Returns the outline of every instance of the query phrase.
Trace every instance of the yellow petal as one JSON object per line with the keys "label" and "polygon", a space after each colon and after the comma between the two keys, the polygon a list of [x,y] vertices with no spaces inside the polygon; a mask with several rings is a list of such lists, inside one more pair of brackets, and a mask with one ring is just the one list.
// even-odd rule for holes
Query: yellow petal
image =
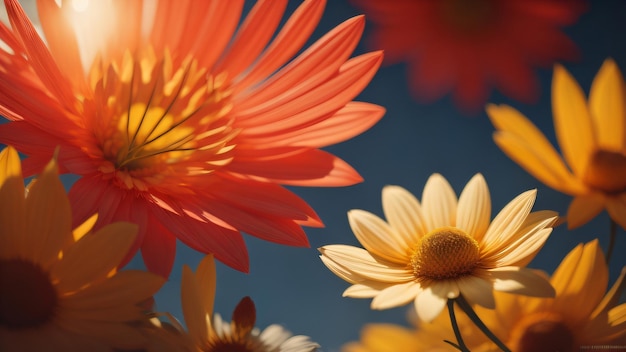
{"label": "yellow petal", "polygon": [[606,200],[605,196],[601,193],[594,193],[576,196],[569,205],[567,213],[567,219],[568,229],[574,229],[587,223],[601,212],[605,208]]}
{"label": "yellow petal", "polygon": [[71,223],[72,218],[70,204],[64,187],[59,178],[56,161],[52,159],[29,189],[28,195],[26,199],[26,225],[23,240],[25,245],[30,246],[30,257],[40,263],[45,267],[58,258],[58,253],[73,242]]}
{"label": "yellow petal", "polygon": [[618,224],[624,229],[626,229],[626,193],[624,193],[619,195],[610,197],[607,200],[606,204],[607,210],[612,220],[613,220]]}
{"label": "yellow petal", "polygon": [[94,214],[80,225],[76,227],[73,231],[74,242],[79,240],[92,229],[96,222],[98,217],[98,214]]}
{"label": "yellow petal", "polygon": [[198,285],[196,279],[191,270],[188,266],[184,265],[181,282],[181,300],[183,315],[191,338],[195,341],[197,346],[207,341],[209,330],[207,314],[204,310],[202,299],[199,294]]}
{"label": "yellow petal", "polygon": [[399,238],[404,246],[410,247],[415,245],[420,236],[426,234],[425,222],[420,204],[416,197],[405,189],[398,186],[384,186],[382,193],[382,204],[385,217],[389,223],[395,230],[399,234]]}
{"label": "yellow petal", "polygon": [[593,120],[598,147],[607,150],[615,152],[620,152],[624,150],[626,141],[626,107],[624,83],[624,79],[615,61],[611,59],[606,59],[592,83],[589,100],[591,115]]}
{"label": "yellow petal", "polygon": [[506,155],[539,180],[550,187],[564,193],[573,194],[584,192],[587,187],[570,172],[557,152],[547,139],[534,124],[515,109],[505,105],[488,105],[487,113],[497,130],[494,134],[494,141]]}
{"label": "yellow petal", "polygon": [[197,270],[195,275],[200,294],[205,312],[210,316],[213,312],[213,308],[216,289],[216,270],[214,258],[212,254],[209,254],[204,257],[198,265]]}
{"label": "yellow petal", "polygon": [[65,251],[62,259],[51,268],[51,275],[54,279],[59,280],[57,288],[62,292],[67,292],[76,290],[87,284],[100,281],[107,277],[110,272],[119,265],[136,238],[137,230],[137,225],[125,222],[118,222],[106,226],[94,233],[88,234]]}
{"label": "yellow petal", "polygon": [[555,129],[556,134],[563,154],[568,163],[576,175],[582,175],[584,171],[589,158],[595,149],[595,143],[593,133],[593,127],[583,90],[569,73],[561,65],[555,65],[552,87],[552,101]]}
{"label": "yellow petal", "polygon": [[423,191],[422,198],[423,212],[427,225],[427,230],[431,231],[438,228],[446,226],[455,226],[457,203],[456,195],[447,180],[439,174],[433,174],[427,181]]}
{"label": "yellow petal", "polygon": [[[581,247],[579,246],[567,255],[553,274],[551,281],[556,291],[557,298],[554,302],[553,309],[562,314],[574,324],[588,317],[596,307],[604,295],[608,282],[608,269],[597,238]],[[573,311],[572,307],[577,307]]]}
{"label": "yellow petal", "polygon": [[12,257],[22,254],[22,248],[20,239],[24,233],[25,215],[25,192],[21,170],[20,158],[16,150],[9,146],[0,152],[0,259]]}
{"label": "yellow petal", "polygon": [[397,232],[381,219],[372,213],[362,210],[356,209],[348,212],[348,218],[350,226],[355,236],[365,249],[374,255],[397,264],[406,264],[413,247],[417,241],[407,246]]}
{"label": "yellow petal", "polygon": [[481,174],[476,174],[468,183],[460,195],[457,212],[456,227],[465,231],[470,236],[474,238],[478,241],[482,239],[490,223],[491,215],[491,203],[489,190],[486,182]]}

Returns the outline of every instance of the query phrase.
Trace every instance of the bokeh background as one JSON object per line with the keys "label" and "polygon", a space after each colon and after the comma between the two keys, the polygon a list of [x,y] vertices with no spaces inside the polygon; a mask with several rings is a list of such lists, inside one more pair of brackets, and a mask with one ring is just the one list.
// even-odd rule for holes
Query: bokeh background
{"label": "bokeh background", "polygon": [[[369,85],[356,100],[378,104],[388,109],[384,118],[369,131],[351,140],[326,149],[348,162],[360,172],[365,181],[358,185],[342,188],[291,188],[316,210],[326,226],[322,229],[306,229],[311,244],[310,248],[285,247],[262,241],[250,236],[246,237],[250,259],[250,274],[243,274],[218,263],[215,310],[228,319],[241,297],[249,296],[254,300],[257,310],[257,326],[263,328],[274,323],[282,324],[293,333],[307,335],[322,345],[322,351],[338,351],[344,343],[357,339],[364,324],[372,322],[388,322],[407,325],[406,317],[409,306],[379,312],[370,309],[370,300],[343,298],[342,293],[349,285],[327,270],[318,257],[317,248],[327,244],[346,244],[359,246],[348,225],[346,213],[349,209],[361,208],[382,216],[381,191],[384,186],[392,184],[405,187],[419,198],[427,178],[433,173],[442,173],[458,194],[474,174],[482,172],[491,190],[493,216],[514,197],[529,189],[538,188],[538,195],[534,210],[549,209],[564,215],[571,198],[544,186],[502,153],[492,140],[493,127],[484,112],[468,114],[459,111],[449,96],[432,104],[419,104],[409,93],[405,64],[382,67]],[[622,70],[626,71],[626,0],[591,0],[587,10],[574,25],[564,28],[564,32],[577,44],[581,53],[581,60],[563,63],[587,93],[598,68],[607,57],[613,57]],[[609,218],[605,212],[591,222],[572,232],[563,226],[555,229],[542,250],[529,266],[552,273],[564,256],[577,244],[598,237],[603,248],[608,246]],[[488,101],[512,105],[531,119],[556,146],[550,100],[552,69],[537,70],[541,84],[540,100],[535,104],[522,104],[493,92]],[[180,284],[182,267],[187,264],[194,269],[203,256],[179,243],[175,264],[171,277],[156,297],[157,310],[170,312],[182,321],[180,302]],[[345,20],[362,12],[346,0],[328,0],[325,12],[311,42]],[[610,271],[611,285],[626,262],[626,231],[619,229]],[[363,39],[354,55],[372,50]],[[34,0],[22,0],[29,13],[34,14]],[[143,268],[141,260],[137,258],[129,264],[128,268]],[[290,0],[287,13],[291,13],[301,1]],[[371,32],[371,24],[367,23],[364,38]],[[70,186],[73,178],[67,177],[65,185]],[[246,1],[246,9],[250,8],[254,1]]]}

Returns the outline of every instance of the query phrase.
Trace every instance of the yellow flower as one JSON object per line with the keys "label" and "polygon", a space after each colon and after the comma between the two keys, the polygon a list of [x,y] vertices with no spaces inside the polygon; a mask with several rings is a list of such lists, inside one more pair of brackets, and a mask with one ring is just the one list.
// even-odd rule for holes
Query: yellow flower
{"label": "yellow flower", "polygon": [[139,271],[115,271],[136,237],[137,227],[129,223],[114,223],[94,232],[89,231],[96,220],[95,216],[72,231],[70,205],[62,184],[58,178],[56,161],[52,160],[25,193],[19,156],[13,148],[7,146],[0,155],[0,351],[84,351],[140,348],[147,342],[136,326],[147,317],[139,304],[153,295],[165,281],[155,274]]}
{"label": "yellow flower", "polygon": [[[607,293],[608,279],[608,269],[597,239],[584,245],[578,245],[565,257],[551,278],[551,282],[557,292],[555,298],[533,298],[496,292],[497,310],[491,310],[476,306],[476,311],[486,326],[514,352],[579,351],[581,347],[596,346],[623,345],[626,341],[626,303],[618,305],[621,294],[626,285],[626,269],[624,269],[612,288]],[[454,336],[447,314],[442,314],[431,323],[420,323],[417,330],[413,330],[392,325],[374,324],[368,326],[363,330],[361,341],[346,345],[345,352],[386,351],[378,348],[384,339],[395,336],[393,341],[413,347],[410,351],[456,351],[454,348],[444,343],[444,339],[454,341]],[[467,346],[474,352],[500,351],[495,345],[489,341],[469,319],[462,314],[457,315],[459,326]]]}
{"label": "yellow flower", "polygon": [[219,314],[213,314],[213,306],[215,294],[215,281],[216,277],[214,260],[212,255],[207,255],[200,263],[195,274],[185,264],[183,271],[181,287],[182,305],[183,312],[193,347],[192,351],[215,352],[229,351],[246,352],[314,352],[320,347],[317,343],[310,341],[308,337],[301,335],[293,336],[279,325],[274,324],[261,331],[254,326],[256,318],[255,305],[249,297],[244,297],[234,310],[231,323],[224,322]]}
{"label": "yellow flower", "polygon": [[496,129],[494,139],[497,145],[513,160],[546,185],[556,190],[575,197],[568,208],[567,221],[570,229],[583,225],[605,209],[613,220],[626,229],[626,103],[623,77],[614,60],[607,59],[593,81],[587,103],[584,92],[571,75],[560,65],[555,66],[552,87],[552,103],[556,136],[565,162],[543,134],[529,120],[516,110],[506,105],[488,105],[487,112]]}
{"label": "yellow flower", "polygon": [[458,199],[448,182],[440,174],[433,174],[425,185],[421,204],[412,194],[397,185],[383,188],[382,199],[387,222],[368,212],[354,209],[348,213],[351,228],[365,249],[342,245],[331,245],[320,248],[322,262],[333,272],[353,285],[344,292],[344,296],[359,298],[374,298],[371,305],[372,309],[385,309],[403,305],[413,300],[419,317],[430,322],[443,310],[448,300],[462,295],[467,300],[490,308],[494,308],[493,289],[530,295],[547,296],[553,295],[553,289],[545,279],[524,267],[534,257],[552,231],[551,227],[557,216],[551,211],[530,212],[536,196],[536,190],[526,191],[510,202],[490,224],[491,202],[488,187],[481,174],[474,175]]}

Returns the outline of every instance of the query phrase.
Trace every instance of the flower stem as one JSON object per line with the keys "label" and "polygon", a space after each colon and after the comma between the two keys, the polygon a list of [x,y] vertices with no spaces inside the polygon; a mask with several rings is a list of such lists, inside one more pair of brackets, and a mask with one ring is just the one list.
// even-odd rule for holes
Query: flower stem
{"label": "flower stem", "polygon": [[489,329],[482,321],[475,312],[471,306],[461,294],[455,300],[458,305],[472,321],[488,338],[492,341],[504,352],[511,352],[511,350],[499,339]]}
{"label": "flower stem", "polygon": [[447,302],[447,306],[449,313],[452,326],[458,345],[446,340],[445,342],[448,343],[463,352],[469,352],[469,350],[465,344],[462,338],[457,322],[454,310],[454,305],[455,299],[449,299]]}
{"label": "flower stem", "polygon": [[607,249],[606,258],[606,263],[609,264],[615,244],[617,229],[617,223],[612,219],[610,219],[610,225],[609,244]]}

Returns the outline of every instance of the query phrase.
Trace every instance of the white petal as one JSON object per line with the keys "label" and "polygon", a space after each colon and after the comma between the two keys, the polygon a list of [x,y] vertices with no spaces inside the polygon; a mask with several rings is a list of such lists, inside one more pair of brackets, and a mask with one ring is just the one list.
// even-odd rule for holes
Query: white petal
{"label": "white petal", "polygon": [[414,300],[421,290],[421,288],[419,284],[415,282],[409,282],[407,283],[394,285],[384,289],[374,298],[371,304],[371,308],[381,310],[401,306],[406,304]]}
{"label": "white petal", "polygon": [[481,174],[476,174],[468,183],[460,195],[457,211],[456,220],[456,227],[464,231],[470,236],[478,240],[482,238],[490,224],[491,214],[491,203],[489,190],[486,182]]}
{"label": "white petal", "polygon": [[493,293],[493,286],[491,282],[482,278],[475,276],[468,276],[458,280],[459,289],[464,298],[471,304],[475,303],[487,308],[491,309],[495,308],[495,301]]}
{"label": "white petal", "polygon": [[374,297],[380,293],[385,288],[389,287],[389,284],[369,281],[364,281],[363,283],[355,284],[346,289],[343,293],[343,297],[360,298],[370,298]]}
{"label": "white petal", "polygon": [[430,322],[436,318],[443,310],[447,303],[448,299],[447,295],[442,295],[438,293],[433,292],[433,286],[431,286],[426,288],[419,293],[415,300],[415,306],[417,314],[420,319],[425,322]]}
{"label": "white petal", "polygon": [[447,180],[439,174],[433,174],[428,180],[424,188],[422,199],[424,217],[426,221],[428,231],[445,226],[455,226],[456,216],[457,200],[456,195]]}
{"label": "white petal", "polygon": [[398,186],[385,186],[382,192],[382,200],[383,210],[386,218],[389,223],[398,233],[405,246],[412,246],[416,243],[420,236],[427,232],[420,204],[416,197],[405,189]]}
{"label": "white petal", "polygon": [[493,284],[494,290],[519,294],[536,297],[555,297],[555,290],[545,276],[529,268],[511,267],[503,267],[489,270],[489,272],[493,280]]}
{"label": "white petal", "polygon": [[534,203],[536,196],[536,190],[530,190],[521,194],[506,205],[494,219],[488,229],[482,241],[484,244],[497,246],[502,243],[506,243],[507,240],[516,233],[516,232],[525,221]]}
{"label": "white petal", "polygon": [[329,260],[362,278],[376,281],[387,282],[405,282],[414,279],[412,271],[407,269],[405,265],[401,266],[392,263],[379,260],[375,258],[364,249],[345,245],[330,245],[320,248],[319,250],[323,256],[328,258]]}
{"label": "white petal", "polygon": [[371,253],[386,260],[399,264],[406,264],[409,259],[411,249],[416,243],[407,246],[398,234],[385,222],[374,214],[361,210],[352,210],[348,212],[348,218],[350,226],[356,237],[363,246]]}

